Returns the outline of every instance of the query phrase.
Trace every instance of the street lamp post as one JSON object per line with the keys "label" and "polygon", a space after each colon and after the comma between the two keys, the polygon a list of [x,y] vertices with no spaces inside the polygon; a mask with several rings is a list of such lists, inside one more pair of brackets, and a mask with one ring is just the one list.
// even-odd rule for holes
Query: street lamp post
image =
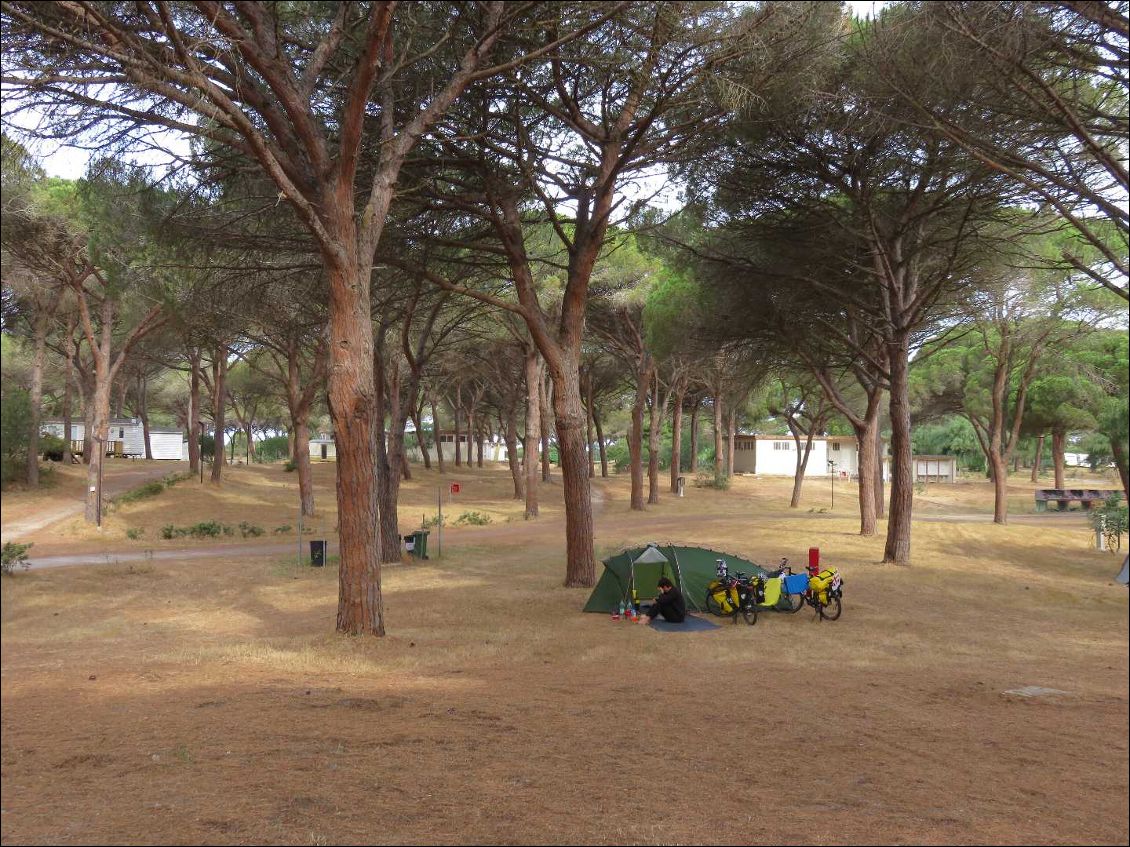
{"label": "street lamp post", "polygon": [[834,460],[828,460],[828,465],[830,470],[831,482],[831,499],[830,510],[834,510],[834,492],[835,470],[836,464]]}

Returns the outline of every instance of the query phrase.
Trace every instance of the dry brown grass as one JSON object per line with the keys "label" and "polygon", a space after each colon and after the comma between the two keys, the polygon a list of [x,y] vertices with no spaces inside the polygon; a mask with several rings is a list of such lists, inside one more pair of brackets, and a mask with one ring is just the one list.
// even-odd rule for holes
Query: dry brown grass
{"label": "dry brown grass", "polygon": [[[640,514],[628,510],[626,478],[598,482],[597,544],[604,551],[649,540],[697,543],[771,562],[783,554],[799,563],[813,544],[846,575],[845,616],[836,623],[815,623],[808,611],[700,634],[666,635],[578,612],[588,591],[564,589],[560,482],[542,486],[543,518],[523,523],[504,470],[450,472],[465,485],[451,514],[473,509],[497,516],[493,525],[449,530],[444,558],[384,569],[388,636],[382,640],[334,636],[337,575],[268,556],[64,568],[3,581],[3,843],[24,843],[1127,843],[1127,591],[1112,584],[1115,558],[1089,550],[1089,531],[1077,515],[997,527],[976,517],[992,510],[988,485],[957,486],[937,494],[936,516],[972,512],[977,520],[915,522],[913,567],[878,566],[883,539],[858,537],[848,487],[837,482],[835,514],[819,513],[827,483],[810,484],[803,508],[787,510],[788,481],[738,478],[729,492],[693,488]],[[218,490],[187,485],[121,511],[134,526],[213,519],[285,522],[292,482],[277,469],[241,468]],[[402,517],[414,526],[435,497],[435,473],[407,482]],[[1061,689],[1068,695],[1030,700],[1003,693],[1029,684]],[[317,467],[320,503],[330,505],[328,465]],[[108,551],[137,547],[112,535],[97,542]],[[646,751],[666,738],[666,753],[657,761]]]}

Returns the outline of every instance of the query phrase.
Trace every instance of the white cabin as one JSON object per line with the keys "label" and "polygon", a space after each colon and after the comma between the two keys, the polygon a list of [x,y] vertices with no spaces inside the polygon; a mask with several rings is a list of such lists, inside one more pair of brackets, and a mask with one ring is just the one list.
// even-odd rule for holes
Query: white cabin
{"label": "white cabin", "polygon": [[[796,471],[797,445],[791,435],[752,435],[736,434],[734,441],[734,472],[769,476],[794,476]],[[858,445],[855,436],[815,436],[812,441],[811,450],[805,470],[805,477],[828,477],[834,473],[837,477],[853,478],[858,476]],[[883,462],[883,479],[889,479],[889,463],[884,455]],[[803,437],[799,449],[805,448]]]}

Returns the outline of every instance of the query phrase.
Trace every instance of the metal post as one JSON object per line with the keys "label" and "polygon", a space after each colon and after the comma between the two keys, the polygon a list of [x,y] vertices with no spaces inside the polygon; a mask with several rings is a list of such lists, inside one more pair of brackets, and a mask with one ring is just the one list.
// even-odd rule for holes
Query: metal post
{"label": "metal post", "polygon": [[442,485],[437,488],[437,507],[438,511],[437,534],[437,558],[442,558],[442,537],[443,527],[442,504]]}
{"label": "metal post", "polygon": [[297,555],[296,564],[301,567],[302,561],[302,528],[303,530],[302,516],[301,488],[300,491],[297,521]]}
{"label": "metal post", "polygon": [[831,483],[831,497],[830,510],[834,510],[834,492],[835,470],[835,460],[828,460],[828,464],[830,469]]}
{"label": "metal post", "polygon": [[198,425],[199,429],[198,446],[198,460],[200,480],[200,484],[203,485],[203,444],[204,422],[199,420]]}

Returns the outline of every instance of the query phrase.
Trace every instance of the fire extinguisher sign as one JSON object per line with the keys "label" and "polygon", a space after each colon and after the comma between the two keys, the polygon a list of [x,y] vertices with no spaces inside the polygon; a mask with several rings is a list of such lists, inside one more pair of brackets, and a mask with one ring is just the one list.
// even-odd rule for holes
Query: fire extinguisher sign
{"label": "fire extinguisher sign", "polygon": [[458,482],[452,482],[450,485],[450,492],[452,495],[456,495],[460,493],[461,489],[461,484]]}

